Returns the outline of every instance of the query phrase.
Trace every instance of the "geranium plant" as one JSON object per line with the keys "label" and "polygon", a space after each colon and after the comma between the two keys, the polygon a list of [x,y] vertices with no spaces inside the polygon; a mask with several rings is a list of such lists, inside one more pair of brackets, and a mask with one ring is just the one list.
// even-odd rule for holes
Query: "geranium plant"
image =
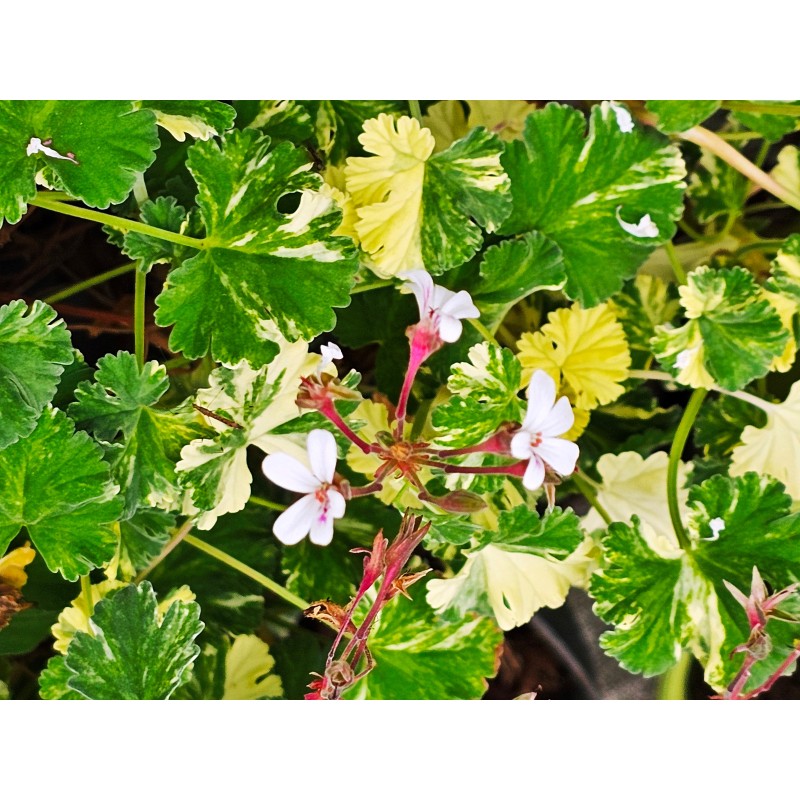
{"label": "geranium plant", "polygon": [[800,164],[795,135],[800,104],[733,101],[322,101],[0,101],[0,254],[7,265],[0,284],[0,690],[8,696],[53,699],[479,698],[507,659],[506,633],[565,603],[569,591],[588,594],[604,629],[595,644],[626,671],[681,686],[694,662],[710,698],[747,699],[762,695],[793,670],[800,651],[800,463],[800,398],[796,360],[800,289]]}

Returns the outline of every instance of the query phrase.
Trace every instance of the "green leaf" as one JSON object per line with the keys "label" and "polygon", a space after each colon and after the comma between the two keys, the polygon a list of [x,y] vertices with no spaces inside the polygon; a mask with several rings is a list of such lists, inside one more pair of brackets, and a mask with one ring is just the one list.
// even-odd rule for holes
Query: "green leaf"
{"label": "green leaf", "polygon": [[[724,580],[747,592],[754,564],[775,591],[792,583],[800,576],[800,516],[790,513],[791,500],[778,482],[750,473],[740,477],[715,476],[690,489],[688,526],[692,549],[687,553],[677,550],[663,551],[644,538],[636,518],[632,527],[615,522],[603,537],[605,565],[592,579],[591,592],[597,601],[595,611],[617,627],[603,636],[600,643],[629,670],[650,675],[662,672],[677,660],[683,648],[691,649],[705,667],[705,681],[717,690],[725,689],[741,666],[743,656],[729,657],[734,648],[747,640],[749,630],[745,613],[725,587]],[[768,657],[755,665],[748,687],[753,688],[774,672],[791,648],[794,629],[779,623],[768,626],[774,649]]]}
{"label": "green leaf", "polygon": [[[147,110],[135,110],[131,101],[0,101],[0,161],[3,165],[3,179],[0,183],[0,216],[12,223],[19,221],[28,203],[36,194],[35,174],[42,168],[52,172],[66,192],[101,210],[126,199],[136,181],[153,162],[158,144],[154,115]],[[26,153],[37,138],[62,158],[40,152]]]}
{"label": "green leaf", "polygon": [[506,240],[487,249],[480,266],[480,280],[471,293],[481,312],[481,317],[486,325],[487,318],[500,322],[513,304],[539,290],[561,288],[566,278],[561,252],[556,244],[538,231],[533,231],[513,240]]}
{"label": "green leaf", "polygon": [[153,407],[169,388],[169,379],[165,367],[154,360],[139,367],[133,354],[121,351],[114,355],[107,355],[99,360],[94,384],[81,383],[75,391],[76,402],[70,406],[69,413],[76,422],[89,428],[97,440],[113,445],[107,454],[115,478],[120,484],[129,515],[140,505],[177,511],[182,495],[174,470],[182,447],[209,429],[199,423],[195,411],[187,404],[176,409],[162,410]]}
{"label": "green leaf", "polygon": [[284,342],[279,354],[270,364],[255,371],[243,361],[233,367],[223,366],[211,372],[208,388],[198,391],[195,405],[229,422],[209,416],[207,420],[217,434],[212,438],[196,439],[183,448],[180,461],[176,466],[182,486],[190,491],[183,511],[198,515],[195,524],[201,530],[211,529],[219,516],[241,510],[249,498],[252,478],[247,461],[247,447],[253,445],[268,453],[277,448],[303,459],[306,448],[292,436],[273,433],[282,424],[299,416],[296,400],[300,376],[312,374],[320,356],[309,356],[307,342],[288,343]]}
{"label": "green leaf", "polygon": [[131,579],[140,571],[146,568],[163,550],[170,538],[171,531],[175,528],[175,517],[171,514],[155,508],[139,508],[131,518],[120,522],[120,542],[117,562],[120,573],[124,578]]}
{"label": "green leaf", "polygon": [[693,205],[694,214],[701,223],[707,224],[721,215],[740,215],[746,201],[750,184],[747,178],[731,166],[707,152],[703,152],[698,166],[692,174],[688,193]]}
{"label": "green leaf", "polygon": [[237,109],[237,126],[254,128],[276,140],[287,140],[296,144],[314,139],[314,131],[308,111],[295,100],[263,100],[259,101],[236,101],[234,105]]}
{"label": "green leaf", "polygon": [[420,597],[411,602],[400,596],[384,609],[370,637],[369,645],[377,666],[359,684],[367,699],[479,699],[486,690],[486,678],[494,676],[497,666],[496,657],[502,641],[501,634],[490,620],[480,618],[447,622],[436,616]]}
{"label": "green leaf", "polygon": [[767,373],[773,358],[782,354],[789,334],[783,327],[778,313],[767,300],[762,298],[754,279],[748,271],[738,266],[724,271],[701,267],[689,274],[687,285],[680,288],[681,303],[689,320],[683,327],[674,330],[665,326],[658,328],[652,343],[653,351],[660,363],[682,383],[710,388],[712,379],[725,389],[737,390]]}
{"label": "green leaf", "polygon": [[772,291],[781,293],[800,303],[800,234],[793,234],[787,238],[771,265],[771,274],[765,286]]}
{"label": "green leaf", "polygon": [[650,341],[655,334],[657,326],[672,323],[680,309],[677,290],[674,285],[648,274],[638,274],[634,280],[626,283],[622,291],[616,294],[610,302],[612,310],[622,326],[630,349],[650,354]]}
{"label": "green leaf", "polygon": [[[310,339],[335,325],[334,307],[347,305],[357,263],[352,239],[333,235],[341,222],[341,211],[319,176],[311,172],[306,153],[286,142],[270,150],[270,140],[253,130],[235,131],[218,144],[212,141],[196,143],[189,152],[188,166],[199,187],[198,202],[207,233],[206,248],[171,272],[164,289],[157,299],[156,323],[163,326],[174,325],[169,346],[192,359],[210,352],[215,360],[233,364],[243,359],[258,367],[266,363],[276,354],[275,337],[265,319],[272,319],[289,340]],[[280,213],[279,200],[289,194],[299,194],[299,207],[290,214]]]}
{"label": "green leaf", "polygon": [[42,700],[82,700],[86,699],[83,695],[68,686],[68,680],[73,674],[66,666],[64,657],[59,655],[49,659],[45,669],[39,674],[39,694]]}
{"label": "green leaf", "polygon": [[521,382],[521,365],[510,350],[485,343],[480,343],[469,349],[470,362],[454,364],[447,388],[454,396],[444,404],[436,407],[432,419],[434,427],[443,433],[437,436],[437,442],[455,447],[477,444],[495,432],[502,422],[520,422],[522,417],[522,405],[517,395]]}
{"label": "green leaf", "polygon": [[[180,263],[194,251],[188,248],[136,232],[129,232],[124,235],[122,251],[132,259],[139,262],[138,269],[146,273],[156,264],[165,263]],[[185,209],[172,197],[160,197],[153,201],[148,200],[141,205],[140,216],[142,222],[162,230],[184,234],[188,219]]]}
{"label": "green leaf", "polygon": [[198,139],[205,140],[222,134],[232,127],[236,114],[235,109],[228,104],[216,101],[176,100],[150,100],[141,102],[141,106],[152,111],[155,115],[157,124],[169,131],[177,141],[184,141],[187,134]]}
{"label": "green leaf", "polygon": [[744,126],[759,134],[769,142],[776,142],[796,129],[797,117],[792,115],[783,116],[779,115],[736,111],[731,116]]}
{"label": "green leaf", "polygon": [[542,518],[534,511],[524,506],[518,506],[512,510],[501,512],[498,516],[498,528],[497,532],[485,531],[479,539],[484,545],[489,544],[509,552],[515,552],[553,558],[560,561],[572,554],[581,543],[584,537],[577,517],[571,509],[564,510],[557,508]]}
{"label": "green leaf", "polygon": [[703,447],[706,454],[715,457],[729,456],[734,447],[739,444],[744,428],[748,426],[763,427],[768,420],[765,412],[751,404],[730,396],[721,395],[712,402],[707,402],[702,405],[695,424],[694,437],[695,444]]}
{"label": "green leaf", "polygon": [[73,423],[63,412],[51,409],[42,414],[35,429],[28,438],[0,451],[0,552],[4,552],[7,546],[24,525],[51,572],[60,571],[66,580],[72,581],[110,560],[114,555],[118,538],[113,525],[120,517],[122,506],[117,487],[110,482],[108,465],[103,461],[100,449],[86,433],[74,431]]}
{"label": "green leaf", "polygon": [[666,133],[680,133],[700,124],[715,112],[720,106],[720,100],[693,100],[689,101],[649,100],[646,104],[648,110],[658,115],[657,128]]}
{"label": "green leaf", "polygon": [[193,641],[205,627],[200,620],[200,606],[194,602],[174,601],[161,618],[155,593],[150,583],[145,581],[138,585],[128,585],[98,603],[92,617],[92,635],[77,631],[67,651],[64,664],[71,673],[66,685],[89,699],[167,699],[183,683],[189,679],[189,668],[201,650]]}
{"label": "green leaf", "polygon": [[74,362],[70,334],[62,320],[55,321],[57,312],[37,299],[29,308],[23,300],[14,300],[8,305],[0,306],[0,450],[30,434],[47,403],[53,399],[65,366]]}
{"label": "green leaf", "polygon": [[357,544],[345,536],[342,531],[337,531],[331,544],[322,548],[312,544],[306,539],[295,546],[282,548],[281,559],[282,571],[287,576],[286,585],[289,590],[311,602],[330,597],[343,605],[354,596],[363,573],[363,557],[349,552]]}
{"label": "green leaf", "polygon": [[[584,116],[575,109],[555,103],[528,115],[523,140],[508,143],[501,161],[512,182],[513,212],[500,229],[503,234],[518,234],[535,230],[548,237],[561,251],[566,278],[565,291],[568,297],[590,308],[611,296],[655,248],[675,235],[675,221],[682,216],[685,168],[678,148],[654,130],[637,126],[627,133],[620,128],[613,105],[604,103],[593,107],[586,139]],[[640,232],[631,233],[622,226],[640,225]]]}
{"label": "green leaf", "polygon": [[421,242],[422,258],[427,269],[435,275],[462,264],[469,260],[483,244],[482,228],[490,232],[497,229],[511,212],[511,197],[509,193],[509,180],[499,163],[503,145],[498,137],[482,128],[476,128],[466,137],[456,142],[448,149],[434,155],[426,162],[423,187]]}

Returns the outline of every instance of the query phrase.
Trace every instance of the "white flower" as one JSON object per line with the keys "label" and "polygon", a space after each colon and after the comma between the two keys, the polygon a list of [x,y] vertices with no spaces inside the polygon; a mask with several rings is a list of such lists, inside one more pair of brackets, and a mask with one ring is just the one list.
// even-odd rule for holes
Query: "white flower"
{"label": "white flower", "polygon": [[611,109],[615,115],[617,124],[621,132],[626,133],[632,132],[634,128],[634,122],[632,116],[628,110],[622,106],[612,101],[610,104]]}
{"label": "white flower", "polygon": [[419,307],[421,323],[430,326],[442,341],[450,343],[457,341],[462,332],[461,319],[478,318],[480,314],[467,291],[463,290],[456,293],[433,283],[431,276],[424,270],[414,270],[403,273],[402,277],[407,281],[403,288],[415,295]]}
{"label": "white flower", "polygon": [[721,531],[725,530],[726,526],[724,520],[718,516],[709,521],[709,527],[712,533],[710,537],[705,537],[702,541],[717,541]]}
{"label": "white flower", "polygon": [[336,442],[332,434],[325,430],[317,429],[311,431],[307,438],[307,448],[310,470],[296,459],[282,453],[268,455],[261,466],[266,477],[277,485],[295,492],[301,492],[305,495],[283,512],[274,523],[273,532],[283,544],[291,545],[297,543],[309,534],[312,542],[318,545],[326,545],[330,543],[333,533],[333,520],[343,518],[345,510],[345,499],[338,489],[332,485],[337,458]]}
{"label": "white flower", "polygon": [[621,217],[619,212],[622,206],[617,206],[616,213],[617,220],[622,228],[628,233],[638,238],[653,238],[659,236],[659,230],[656,224],[652,220],[649,214],[644,215],[637,223],[629,223],[624,221]]}
{"label": "white flower", "polygon": [[537,369],[532,376],[528,389],[528,408],[521,428],[511,439],[511,453],[517,459],[530,459],[523,478],[523,485],[530,490],[538,489],[544,481],[546,465],[561,475],[568,475],[573,472],[580,451],[576,443],[556,438],[571,428],[574,422],[574,416],[568,398],[562,397],[555,403],[556,392],[555,381],[545,372]]}
{"label": "white flower", "polygon": [[335,360],[343,359],[343,354],[339,346],[332,342],[327,343],[320,346],[321,361],[317,371],[322,372],[328,366]]}

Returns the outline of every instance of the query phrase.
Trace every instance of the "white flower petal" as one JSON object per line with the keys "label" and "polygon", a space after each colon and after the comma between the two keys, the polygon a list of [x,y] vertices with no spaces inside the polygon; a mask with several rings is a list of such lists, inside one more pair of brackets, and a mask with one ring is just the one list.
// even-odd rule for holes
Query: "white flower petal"
{"label": "white flower petal", "polygon": [[421,319],[424,319],[431,307],[431,301],[434,290],[434,285],[431,276],[424,270],[413,270],[401,274],[403,278],[406,282],[403,286],[403,290],[412,292],[415,296],[418,304]]}
{"label": "white flower petal", "polygon": [[450,343],[456,342],[460,338],[463,328],[462,324],[459,319],[447,315],[443,315],[439,318],[438,331],[438,335],[442,341]]}
{"label": "white flower petal", "polygon": [[533,453],[533,449],[531,443],[530,433],[525,430],[520,430],[512,437],[510,445],[511,454],[516,458],[521,460],[526,459],[531,457]]}
{"label": "white flower petal", "polygon": [[343,359],[343,354],[339,346],[332,342],[329,343],[321,345],[320,349],[321,359],[320,363],[317,369],[317,373],[320,374],[330,364],[335,360]]}
{"label": "white flower petal", "polygon": [[652,220],[649,214],[645,214],[637,223],[629,223],[623,220],[620,215],[621,205],[616,210],[616,216],[619,224],[626,232],[638,238],[654,238],[659,236],[659,229]]}
{"label": "white flower petal", "polygon": [[307,494],[292,505],[277,518],[273,526],[273,533],[283,544],[290,545],[296,544],[307,535],[318,518],[321,507],[314,494]]}
{"label": "white flower petal", "polygon": [[551,412],[555,401],[556,393],[555,383],[548,373],[537,369],[532,376],[527,390],[528,400],[528,407],[522,427],[532,433],[538,433],[548,416]]}
{"label": "white flower petal", "polygon": [[330,513],[333,519],[341,519],[345,513],[346,504],[344,496],[336,489],[332,487],[326,491]]}
{"label": "white flower petal", "polygon": [[568,476],[573,472],[579,455],[578,445],[572,442],[556,438],[544,438],[540,444],[535,447],[535,452],[544,462],[561,475]]}
{"label": "white flower petal", "polygon": [[469,318],[479,318],[480,312],[474,304],[470,295],[467,291],[461,290],[453,295],[444,303],[440,307],[442,314],[462,319]]}
{"label": "white flower petal", "polygon": [[544,464],[538,456],[534,453],[531,457],[523,477],[523,485],[530,490],[536,490],[541,486],[544,480],[545,472]]}
{"label": "white flower petal", "polygon": [[307,493],[316,491],[319,487],[320,481],[300,462],[283,453],[275,453],[267,456],[263,461],[262,470],[267,478],[280,487],[297,492]]}
{"label": "white flower petal", "polygon": [[318,479],[319,483],[331,483],[333,479],[337,460],[337,450],[335,438],[329,431],[322,429],[315,429],[308,434],[307,443],[308,455],[312,473]]}
{"label": "white flower petal", "polygon": [[574,423],[574,414],[567,397],[561,397],[554,405],[538,432],[544,437],[558,436],[570,430]]}
{"label": "white flower petal", "polygon": [[326,546],[332,541],[333,535],[333,518],[329,513],[327,516],[317,518],[311,526],[310,535],[311,542],[320,546]]}

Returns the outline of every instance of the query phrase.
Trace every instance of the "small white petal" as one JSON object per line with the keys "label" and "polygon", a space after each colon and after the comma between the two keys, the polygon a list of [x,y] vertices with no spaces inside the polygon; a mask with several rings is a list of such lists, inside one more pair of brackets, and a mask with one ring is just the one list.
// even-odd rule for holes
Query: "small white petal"
{"label": "small white petal", "polygon": [[576,443],[556,438],[544,438],[540,444],[535,447],[536,454],[555,471],[561,475],[568,476],[574,471],[579,454],[579,448]]}
{"label": "small white petal", "polygon": [[318,369],[318,373],[324,371],[326,367],[334,361],[343,358],[342,350],[335,343],[331,342],[320,346],[321,361]]}
{"label": "small white petal", "polygon": [[290,545],[296,544],[308,534],[318,517],[321,507],[314,494],[308,494],[301,498],[283,512],[275,521],[273,528],[273,533],[283,544]]}
{"label": "small white petal", "polygon": [[621,132],[626,133],[632,132],[634,128],[634,122],[632,116],[628,110],[617,104],[612,102],[610,106],[615,115],[617,124]]}
{"label": "small white petal", "polygon": [[480,312],[474,304],[470,295],[467,291],[462,290],[456,293],[440,306],[442,314],[462,319],[469,318],[479,318]]}
{"label": "small white petal", "polygon": [[426,317],[431,307],[431,301],[434,290],[434,285],[431,276],[424,270],[415,270],[407,272],[401,274],[406,283],[402,286],[406,292],[410,291],[415,295],[418,304],[421,320]]}
{"label": "small white petal", "polygon": [[329,514],[325,517],[321,517],[315,520],[310,529],[310,539],[312,543],[321,546],[326,546],[332,541],[333,535],[333,519]]}
{"label": "small white petal", "polygon": [[463,328],[462,324],[459,319],[447,315],[443,315],[439,318],[438,331],[438,335],[442,341],[450,343],[456,342],[460,338]]}
{"label": "small white petal", "polygon": [[543,484],[545,473],[544,463],[534,454],[531,458],[526,469],[523,479],[523,485],[528,489],[532,491],[537,489]]}
{"label": "small white petal", "polygon": [[322,546],[329,544],[333,535],[333,521],[344,516],[345,506],[345,499],[338,490],[331,488],[326,491],[326,502],[324,508],[319,508],[315,519],[310,528],[310,538],[313,543]]}
{"label": "small white petal", "polygon": [[545,437],[558,436],[568,431],[574,425],[574,414],[567,397],[561,397],[555,404],[540,428],[539,432]]}
{"label": "small white petal", "polygon": [[333,479],[337,460],[337,450],[335,438],[329,431],[322,429],[315,429],[308,434],[307,443],[307,449],[312,473],[318,479],[318,483],[331,483]]}
{"label": "small white petal", "polygon": [[721,531],[725,530],[726,526],[724,520],[718,517],[710,519],[709,526],[715,536],[718,537]]}
{"label": "small white petal", "polygon": [[331,487],[326,492],[331,515],[334,519],[341,519],[345,513],[346,504],[344,496],[336,489]]}
{"label": "small white petal", "polygon": [[267,478],[278,486],[292,491],[306,493],[313,492],[319,488],[320,482],[305,466],[295,459],[283,453],[274,453],[265,458],[262,465],[262,470]]}
{"label": "small white petal", "polygon": [[536,370],[532,376],[527,390],[528,402],[528,407],[522,427],[532,433],[538,433],[551,411],[555,402],[556,394],[555,382],[547,373],[541,370]]}
{"label": "small white petal", "polygon": [[520,430],[512,437],[510,445],[511,454],[516,458],[522,460],[529,458],[533,455],[533,449],[531,445],[530,433],[525,430]]}
{"label": "small white petal", "polygon": [[619,224],[626,232],[638,238],[652,238],[660,236],[658,228],[652,220],[649,214],[644,215],[637,223],[628,223],[622,219],[619,212],[622,207],[618,206],[616,212],[616,216]]}

